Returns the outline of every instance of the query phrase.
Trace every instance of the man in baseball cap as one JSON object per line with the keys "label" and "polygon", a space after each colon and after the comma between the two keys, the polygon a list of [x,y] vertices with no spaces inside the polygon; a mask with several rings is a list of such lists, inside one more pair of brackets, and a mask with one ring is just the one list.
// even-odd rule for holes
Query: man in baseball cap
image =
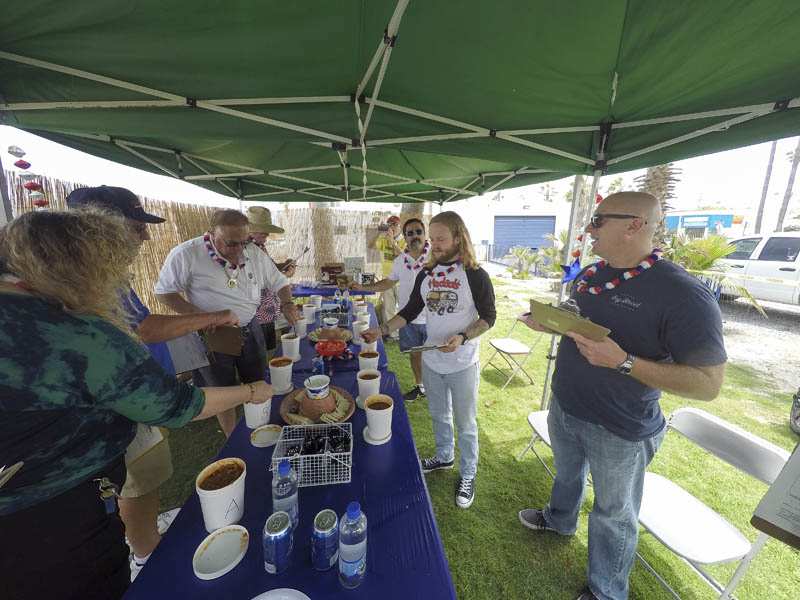
{"label": "man in baseball cap", "polygon": [[77,188],[67,196],[66,201],[68,208],[73,209],[89,206],[94,206],[108,209],[121,215],[128,219],[138,222],[156,224],[165,222],[164,218],[148,213],[144,210],[138,197],[131,191],[122,187],[104,186],[97,187]]}
{"label": "man in baseball cap", "polygon": [[[166,438],[156,429],[141,425],[137,430],[137,437],[132,447],[148,447],[146,452],[126,453],[127,480],[120,493],[119,503],[120,515],[125,525],[127,540],[133,552],[131,564],[131,580],[135,578],[159,542],[161,537],[158,530],[159,487],[171,477],[173,471],[170,449]],[[170,375],[176,374],[166,341],[203,329],[224,325],[238,325],[238,318],[231,310],[180,315],[167,315],[151,314],[132,288],[120,291],[121,304],[129,317],[138,336],[147,346],[156,362]],[[148,224],[159,224],[165,222],[164,218],[146,212],[137,196],[128,189],[106,185],[97,187],[77,188],[67,196],[66,202],[69,209],[100,208],[124,217],[133,238],[139,245],[150,239]]]}

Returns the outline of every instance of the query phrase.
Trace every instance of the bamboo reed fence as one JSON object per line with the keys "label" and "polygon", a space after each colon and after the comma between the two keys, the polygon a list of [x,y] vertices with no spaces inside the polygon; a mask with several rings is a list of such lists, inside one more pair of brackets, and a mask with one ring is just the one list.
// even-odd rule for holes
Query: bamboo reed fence
{"label": "bamboo reed fence", "polygon": [[[278,262],[290,258],[299,258],[294,282],[314,280],[322,264],[342,261],[344,257],[365,256],[366,272],[374,272],[381,278],[380,254],[371,247],[378,234],[377,226],[390,215],[387,210],[355,211],[324,207],[291,209],[286,207],[273,212],[273,222],[284,229],[286,233],[271,236],[266,245],[271,256]],[[152,239],[144,244],[140,253],[132,268],[132,285],[146,305],[155,313],[169,313],[169,309],[156,300],[153,288],[165,258],[173,247],[206,231],[212,215],[217,207],[179,203],[139,196],[146,211],[166,218],[165,223],[148,227]],[[66,209],[65,198],[71,191],[82,184],[44,177],[39,177],[44,194],[49,203],[46,209],[61,210]],[[29,195],[17,173],[6,171],[14,216],[36,209],[29,199]],[[306,245],[310,250],[299,259]]]}

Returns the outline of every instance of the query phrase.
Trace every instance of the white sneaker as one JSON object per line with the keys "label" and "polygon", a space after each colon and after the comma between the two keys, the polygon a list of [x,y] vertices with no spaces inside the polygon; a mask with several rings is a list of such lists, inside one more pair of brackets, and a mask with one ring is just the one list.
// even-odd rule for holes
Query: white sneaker
{"label": "white sneaker", "polygon": [[131,552],[130,563],[131,582],[133,582],[139,574],[145,565],[150,555],[144,558],[138,558]]}
{"label": "white sneaker", "polygon": [[169,528],[181,509],[179,507],[169,511],[159,514],[157,521],[157,527],[159,535],[163,535]]}

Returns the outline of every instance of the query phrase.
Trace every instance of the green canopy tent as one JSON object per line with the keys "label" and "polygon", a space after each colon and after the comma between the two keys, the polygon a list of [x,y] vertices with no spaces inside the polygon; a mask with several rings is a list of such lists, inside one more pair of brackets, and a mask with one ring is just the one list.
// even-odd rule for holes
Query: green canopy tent
{"label": "green canopy tent", "polygon": [[296,200],[451,201],[577,173],[614,173],[800,133],[800,44],[800,7],[792,0],[627,1],[515,2],[355,1],[170,3],[84,0],[76,3],[37,1],[7,5],[0,20],[0,113],[4,122],[74,148],[129,165],[178,177],[226,194],[250,200]]}

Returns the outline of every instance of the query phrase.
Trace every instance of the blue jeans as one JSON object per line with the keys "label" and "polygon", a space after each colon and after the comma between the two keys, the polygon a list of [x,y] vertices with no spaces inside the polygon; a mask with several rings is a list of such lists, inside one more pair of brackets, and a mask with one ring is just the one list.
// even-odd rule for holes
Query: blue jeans
{"label": "blue jeans", "polygon": [[441,374],[432,370],[423,362],[423,382],[425,386],[429,410],[432,419],[436,448],[436,455],[439,460],[446,462],[454,461],[454,439],[453,420],[457,429],[460,454],[460,473],[462,478],[474,478],[476,474],[479,454],[477,416],[477,406],[479,378],[478,363],[458,372],[447,374]]}
{"label": "blue jeans", "polygon": [[409,323],[399,330],[399,345],[401,352],[413,347],[421,346],[425,343],[426,337],[426,328],[425,324]]}
{"label": "blue jeans", "polygon": [[561,410],[557,398],[553,395],[548,417],[556,475],[548,505],[544,508],[544,516],[549,525],[563,535],[575,534],[588,471],[592,473],[595,498],[589,518],[588,567],[588,584],[593,593],[602,600],[625,600],[628,596],[628,580],[635,556],[638,538],[638,516],[641,503],[645,470],[661,444],[666,428],[650,438],[640,441],[629,441],[613,434],[601,426],[572,417]]}

